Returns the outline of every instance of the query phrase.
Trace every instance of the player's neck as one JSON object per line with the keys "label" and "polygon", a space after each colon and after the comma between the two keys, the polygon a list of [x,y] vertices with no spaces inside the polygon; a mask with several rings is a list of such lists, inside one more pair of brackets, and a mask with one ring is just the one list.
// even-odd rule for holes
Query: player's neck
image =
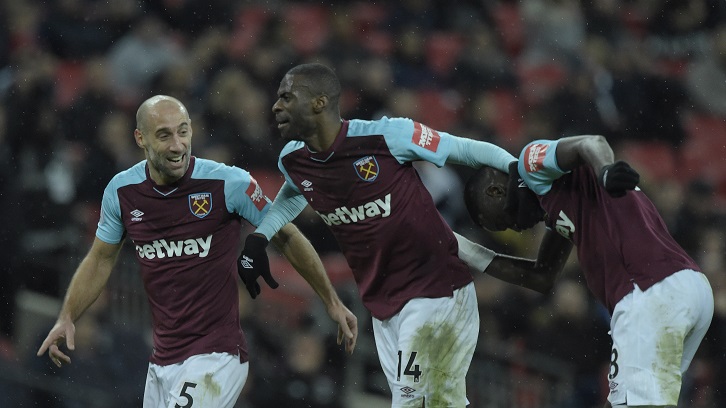
{"label": "player's neck", "polygon": [[324,123],[318,128],[318,132],[308,141],[306,143],[309,149],[314,152],[322,152],[327,150],[332,146],[341,130],[342,125],[342,121],[339,117],[336,122],[331,121]]}

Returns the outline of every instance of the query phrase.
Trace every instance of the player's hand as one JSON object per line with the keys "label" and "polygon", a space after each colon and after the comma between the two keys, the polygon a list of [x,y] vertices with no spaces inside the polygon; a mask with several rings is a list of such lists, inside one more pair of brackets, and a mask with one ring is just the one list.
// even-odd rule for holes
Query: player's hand
{"label": "player's hand", "polygon": [[604,166],[600,171],[599,180],[602,185],[611,197],[621,197],[625,195],[628,190],[633,190],[639,182],[640,178],[639,174],[627,163],[623,161],[618,161],[612,164]]}
{"label": "player's hand", "polygon": [[262,291],[257,279],[260,275],[273,290],[279,286],[272,276],[270,270],[268,257],[266,251],[266,247],[268,243],[267,239],[263,236],[256,234],[250,234],[246,239],[244,248],[237,262],[239,276],[253,299]]}
{"label": "player's hand", "polygon": [[356,345],[358,333],[357,318],[346,306],[339,302],[337,305],[329,309],[328,312],[331,318],[338,323],[338,327],[337,344],[340,345],[345,341],[345,350],[350,355],[352,354]]}
{"label": "player's hand", "polygon": [[37,356],[42,356],[47,350],[49,353],[49,357],[54,364],[58,367],[61,367],[63,363],[70,364],[71,360],[69,356],[62,352],[59,348],[59,344],[65,343],[68,350],[74,350],[75,348],[74,342],[75,326],[71,321],[61,321],[59,320],[51,330],[37,352]]}
{"label": "player's hand", "polygon": [[505,210],[513,216],[518,230],[525,230],[533,227],[544,218],[544,213],[535,194],[526,184],[518,172],[518,162],[514,161],[509,164],[509,176],[507,188],[507,200]]}

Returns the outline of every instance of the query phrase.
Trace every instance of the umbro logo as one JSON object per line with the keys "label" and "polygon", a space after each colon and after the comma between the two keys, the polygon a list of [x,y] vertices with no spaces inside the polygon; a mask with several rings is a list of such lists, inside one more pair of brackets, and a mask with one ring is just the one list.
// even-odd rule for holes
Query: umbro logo
{"label": "umbro logo", "polygon": [[307,179],[300,183],[304,187],[304,191],[313,191],[312,185],[313,183]]}
{"label": "umbro logo", "polygon": [[129,213],[132,215],[131,221],[142,221],[142,218],[141,218],[144,214],[145,213],[137,209],[134,210]]}
{"label": "umbro logo", "polygon": [[416,390],[410,387],[406,386],[399,389],[404,393],[399,396],[402,398],[410,399],[415,398],[415,395],[412,395]]}
{"label": "umbro logo", "polygon": [[240,261],[241,266],[246,269],[250,269],[254,268],[253,263],[254,261],[246,255],[243,255],[241,260]]}

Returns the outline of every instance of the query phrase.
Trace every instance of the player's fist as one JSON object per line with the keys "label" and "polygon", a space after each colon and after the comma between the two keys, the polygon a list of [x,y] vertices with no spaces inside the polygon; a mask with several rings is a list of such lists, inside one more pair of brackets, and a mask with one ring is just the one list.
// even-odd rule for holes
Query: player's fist
{"label": "player's fist", "polygon": [[621,197],[625,195],[628,190],[634,190],[640,180],[639,174],[627,163],[623,161],[619,161],[605,166],[600,170],[599,180],[602,185],[611,197]]}
{"label": "player's fist", "polygon": [[257,279],[261,275],[266,283],[273,289],[277,288],[278,284],[271,275],[266,249],[268,243],[267,239],[260,235],[250,234],[246,239],[244,248],[237,262],[239,276],[253,299],[262,291]]}

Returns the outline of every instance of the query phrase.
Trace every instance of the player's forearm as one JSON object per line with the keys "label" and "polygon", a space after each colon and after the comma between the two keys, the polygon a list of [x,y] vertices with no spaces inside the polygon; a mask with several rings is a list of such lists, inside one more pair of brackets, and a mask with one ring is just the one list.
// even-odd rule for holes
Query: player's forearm
{"label": "player's forearm", "polygon": [[551,231],[547,230],[544,237],[536,260],[500,254],[473,242],[455,233],[459,246],[459,257],[475,270],[486,273],[505,282],[531,289],[541,293],[548,293],[552,288],[559,274],[563,270],[572,248],[572,243]]}
{"label": "player's forearm", "polygon": [[544,294],[551,291],[559,275],[564,268],[573,247],[573,243],[548,228],[545,232],[536,260],[514,257],[498,254],[492,262],[486,273],[505,281],[537,291]]}
{"label": "player's forearm", "polygon": [[272,241],[275,245],[295,269],[308,283],[324,303],[326,307],[330,309],[341,302],[326,272],[321,259],[308,239],[292,224],[288,224],[274,237]]}
{"label": "player's forearm", "polygon": [[489,266],[484,272],[489,275],[505,282],[537,291],[541,293],[546,293],[551,287],[550,281],[540,274],[537,270],[535,260],[510,256],[503,254],[497,254]]}
{"label": "player's forearm", "polygon": [[538,253],[535,269],[545,276],[553,285],[558,276],[565,266],[568,260],[574,244],[569,240],[563,237],[558,233],[550,229],[546,229]]}
{"label": "player's forearm", "polygon": [[450,163],[464,165],[474,168],[479,168],[483,166],[489,166],[504,172],[508,172],[508,164],[518,159],[502,148],[491,143],[453,136],[451,139],[452,147],[449,156],[445,162]]}
{"label": "player's forearm", "polygon": [[92,256],[87,256],[80,264],[75,273],[71,281],[67,290],[58,320],[66,320],[74,322],[82,315],[85,310],[92,305],[102,292],[107,282],[113,267],[113,262],[96,258]]}
{"label": "player's forearm", "polygon": [[255,232],[264,236],[269,242],[280,231],[300,214],[307,205],[304,197],[286,182],[279,191],[270,209],[260,225],[256,228]]}
{"label": "player's forearm", "polygon": [[478,271],[482,272],[486,270],[494,258],[496,254],[495,252],[487,248],[473,242],[455,232],[454,233],[458,243],[458,254],[459,258],[472,268]]}
{"label": "player's forearm", "polygon": [[458,255],[467,265],[477,271],[486,273],[498,279],[515,285],[529,288],[538,291],[544,290],[544,286],[541,277],[533,276],[532,271],[534,271],[536,262],[533,260],[508,256],[497,253],[487,248],[475,243],[456,233],[454,233],[457,239],[459,248]]}

